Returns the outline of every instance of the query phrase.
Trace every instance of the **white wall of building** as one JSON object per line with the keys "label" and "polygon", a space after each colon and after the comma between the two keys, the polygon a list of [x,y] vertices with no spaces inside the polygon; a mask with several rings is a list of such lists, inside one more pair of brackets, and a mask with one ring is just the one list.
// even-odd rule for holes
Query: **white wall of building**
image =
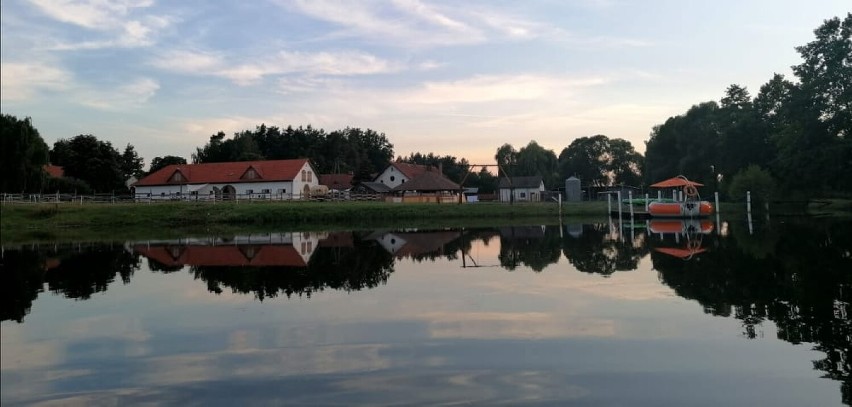
{"label": "white wall of building", "polygon": [[544,190],[543,185],[538,188],[516,188],[512,190],[505,188],[500,189],[500,202],[510,202],[510,193],[513,193],[514,197],[513,202],[536,202],[541,201],[541,195]]}
{"label": "white wall of building", "polygon": [[376,179],[375,182],[379,182],[384,184],[391,188],[394,188],[410,180],[405,175],[393,166],[391,165],[386,168]]}
{"label": "white wall of building", "polygon": [[[225,187],[230,185],[234,188],[237,199],[273,199],[278,200],[303,199],[304,188],[307,184],[309,189],[318,185],[318,177],[309,164],[305,164],[294,181],[270,181],[223,183],[195,184],[177,184],[150,186],[136,186],[135,195],[136,199],[169,200],[206,200],[215,198],[214,187],[223,192]],[[302,171],[305,171],[305,181],[302,180]]]}

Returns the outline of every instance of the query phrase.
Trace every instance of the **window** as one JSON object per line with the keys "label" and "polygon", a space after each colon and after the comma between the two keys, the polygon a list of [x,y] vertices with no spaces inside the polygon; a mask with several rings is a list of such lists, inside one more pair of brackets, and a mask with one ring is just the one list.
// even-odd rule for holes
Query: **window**
{"label": "window", "polygon": [[212,189],[210,192],[209,190],[209,194],[212,195],[215,193]]}
{"label": "window", "polygon": [[254,193],[252,189],[247,189],[245,193],[251,195],[249,194],[253,194]]}
{"label": "window", "polygon": [[306,180],[306,171],[304,170],[302,170],[301,175],[301,179],[304,183]]}
{"label": "window", "polygon": [[395,176],[390,176],[390,181],[395,181]]}
{"label": "window", "polygon": [[286,188],[282,189],[279,189],[278,192],[279,193],[283,194],[287,192]]}
{"label": "window", "polygon": [[249,168],[245,173],[243,177],[243,179],[254,179],[258,178],[258,174],[257,173],[253,168]]}
{"label": "window", "polygon": [[163,192],[161,192],[161,197],[164,197],[165,195],[165,193]]}
{"label": "window", "polygon": [[524,198],[526,197],[526,193],[524,192],[520,192],[520,198]]}
{"label": "window", "polygon": [[270,189],[262,189],[261,193],[265,194],[269,194],[270,193]]}
{"label": "window", "polygon": [[312,173],[313,172],[309,171],[307,173],[307,180],[308,182],[312,182]]}

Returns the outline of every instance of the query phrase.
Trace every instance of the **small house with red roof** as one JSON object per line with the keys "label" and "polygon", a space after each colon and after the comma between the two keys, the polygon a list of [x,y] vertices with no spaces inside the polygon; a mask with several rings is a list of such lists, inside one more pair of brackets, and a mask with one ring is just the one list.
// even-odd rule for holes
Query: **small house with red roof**
{"label": "small house with red roof", "polygon": [[387,185],[388,187],[392,189],[406,182],[408,182],[427,172],[433,172],[440,173],[439,169],[433,166],[420,165],[401,162],[393,162],[375,178],[375,182]]}
{"label": "small house with red roof", "polygon": [[144,177],[132,185],[136,199],[169,200],[194,200],[223,199],[227,200],[244,199],[301,199],[310,197],[312,190],[319,185],[318,175],[308,159],[291,159],[289,160],[277,160],[170,165]]}

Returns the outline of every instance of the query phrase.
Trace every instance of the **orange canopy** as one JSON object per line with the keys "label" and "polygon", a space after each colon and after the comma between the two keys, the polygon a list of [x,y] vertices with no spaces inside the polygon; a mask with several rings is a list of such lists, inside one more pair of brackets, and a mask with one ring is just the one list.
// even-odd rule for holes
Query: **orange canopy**
{"label": "orange canopy", "polygon": [[686,248],[654,248],[655,251],[676,257],[683,259],[686,259],[692,256],[707,251],[703,248],[690,249]]}
{"label": "orange canopy", "polygon": [[656,188],[667,188],[682,187],[690,185],[693,186],[703,186],[703,184],[696,182],[690,181],[683,176],[677,176],[651,185],[651,187]]}

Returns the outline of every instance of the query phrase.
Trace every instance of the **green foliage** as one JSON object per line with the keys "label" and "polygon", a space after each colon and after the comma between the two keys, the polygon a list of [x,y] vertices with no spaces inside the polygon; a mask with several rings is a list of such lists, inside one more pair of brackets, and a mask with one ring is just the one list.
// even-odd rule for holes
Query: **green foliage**
{"label": "green foliage", "polygon": [[162,157],[156,157],[152,159],[150,168],[148,172],[149,174],[154,172],[169,165],[176,165],[187,164],[187,160],[182,157],[169,155]]}
{"label": "green foliage", "polygon": [[[63,166],[66,176],[82,180],[92,188],[93,192],[104,193],[122,193],[126,191],[123,156],[107,141],[101,141],[92,135],[79,135],[69,140],[63,139],[56,141],[50,155],[52,164]],[[126,166],[129,171],[134,165]],[[131,145],[129,150],[133,151]]]}
{"label": "green foliage", "polygon": [[3,114],[0,117],[0,191],[16,193],[25,192],[38,192],[42,186],[46,177],[43,168],[48,162],[48,147],[37,131],[32,125],[30,119],[19,120],[15,116]]}
{"label": "green foliage", "polygon": [[132,177],[140,178],[144,173],[144,159],[138,156],[137,152],[135,150],[134,146],[128,143],[126,146],[124,151],[121,156],[120,165],[123,177],[126,180]]}
{"label": "green foliage", "polygon": [[[649,183],[680,174],[715,188],[717,175],[725,181],[752,165],[768,169],[778,178],[780,187],[788,193],[834,195],[852,192],[852,85],[852,12],[845,17],[826,20],[815,32],[816,40],[795,49],[802,55],[803,63],[792,67],[799,83],[789,81],[779,74],[760,87],[758,95],[752,100],[746,88],[732,84],[726,91],[719,104],[706,102],[692,107],[686,114],[670,118],[663,124],[655,127],[647,144],[645,163],[645,181]],[[721,189],[731,191],[730,186]]]}
{"label": "green foliage", "polygon": [[558,161],[560,175],[562,179],[574,176],[582,180],[583,184],[595,186],[606,186],[615,184],[638,185],[641,181],[643,158],[634,148],[630,142],[622,139],[610,139],[603,135],[596,135],[591,137],[583,137],[576,139],[560,153]]}
{"label": "green foliage", "polygon": [[756,203],[764,203],[769,201],[773,198],[777,188],[776,183],[769,172],[756,165],[751,165],[734,176],[729,187],[729,196],[736,200],[745,199],[747,191],[751,191],[752,201]]}
{"label": "green foliage", "polygon": [[320,173],[335,173],[352,172],[363,176],[380,171],[389,164],[393,156],[393,147],[384,134],[370,129],[348,128],[327,133],[321,129],[316,129],[310,126],[294,128],[290,126],[283,130],[275,126],[268,127],[263,123],[253,131],[247,130],[236,133],[232,139],[226,139],[226,134],[221,131],[211,136],[209,142],[204,146],[196,149],[192,157],[193,163],[309,158]]}
{"label": "green foliage", "polygon": [[441,168],[445,176],[456,183],[460,183],[468,178],[468,174],[471,169],[467,160],[463,158],[460,160],[453,156],[438,156],[431,152],[427,154],[413,153],[406,157],[399,157],[396,161],[413,164],[433,166]]}
{"label": "green foliage", "polygon": [[43,190],[44,193],[53,193],[55,192],[73,194],[92,194],[92,189],[85,181],[70,177],[65,177],[57,178],[49,177],[46,181]]}
{"label": "green foliage", "polygon": [[523,176],[542,176],[546,188],[553,188],[559,186],[558,160],[554,152],[544,148],[535,141],[530,141],[527,146],[523,147],[519,150],[515,150],[513,146],[509,144],[505,144],[498,149],[495,156],[496,161],[499,165],[499,169],[498,173],[499,177],[510,176],[510,177]]}

